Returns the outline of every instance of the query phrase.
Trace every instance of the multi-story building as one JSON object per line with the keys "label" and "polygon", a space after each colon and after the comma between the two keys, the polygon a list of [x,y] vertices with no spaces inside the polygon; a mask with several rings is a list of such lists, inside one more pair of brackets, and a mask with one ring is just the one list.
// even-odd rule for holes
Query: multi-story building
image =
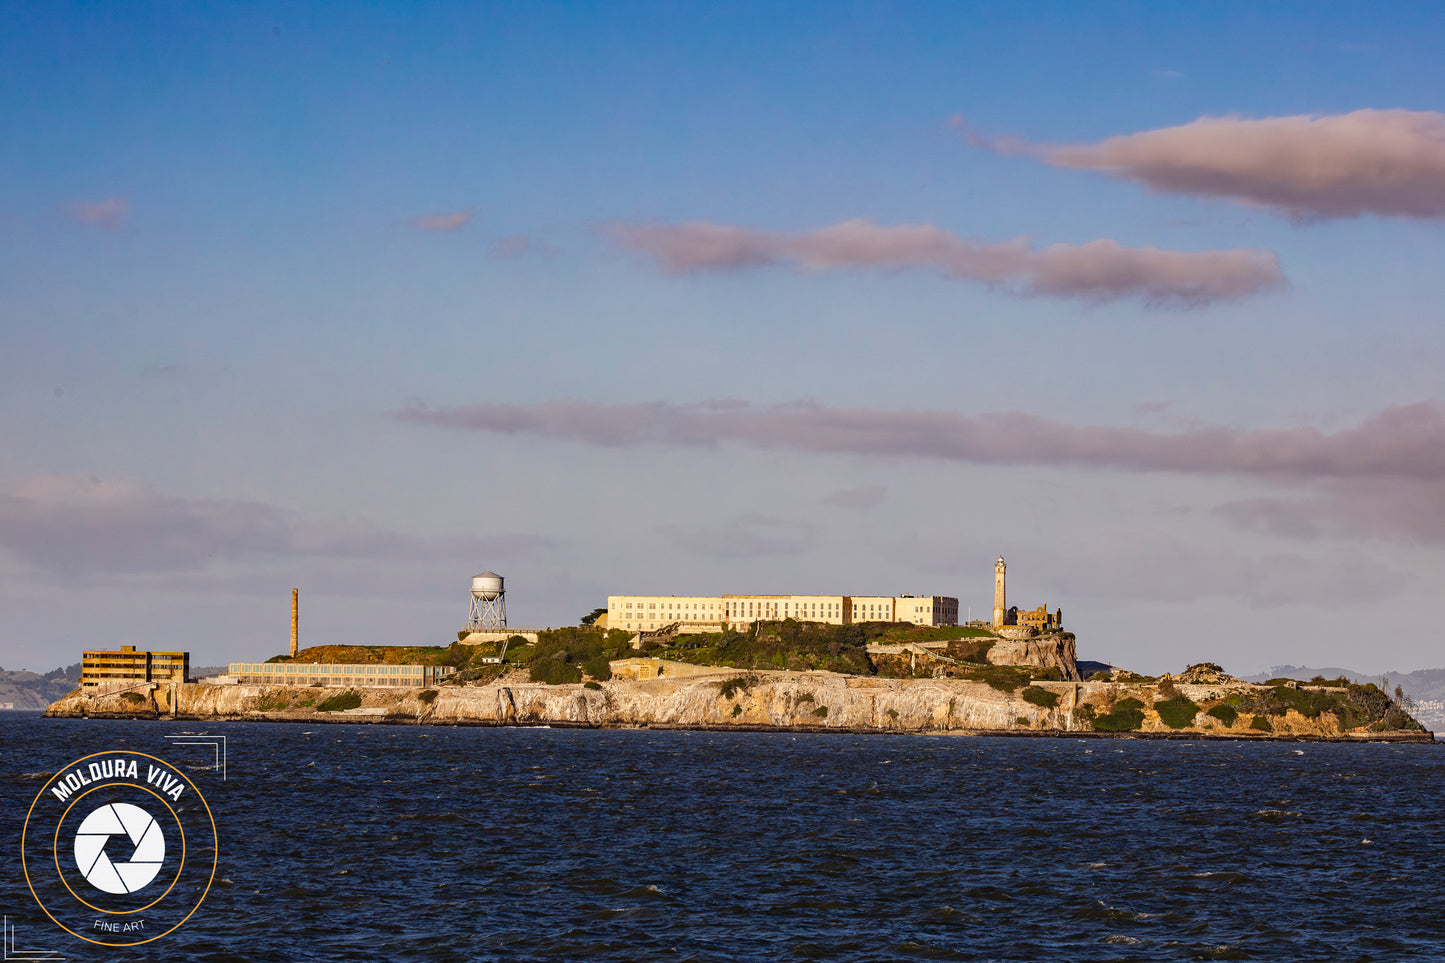
{"label": "multi-story building", "polygon": [[229,663],[228,677],[239,684],[253,684],[342,687],[397,687],[420,688],[436,684],[458,670],[448,666],[305,663]]}
{"label": "multi-story building", "polygon": [[185,683],[189,681],[189,653],[138,650],[132,644],[113,650],[83,650],[80,685],[84,687],[118,684],[167,683]]}
{"label": "multi-story building", "polygon": [[936,596],[860,597],[818,595],[724,595],[720,596],[608,596],[608,628],[636,631],[652,630],[679,622],[683,628],[705,629],[715,627],[741,628],[754,621],[777,621],[788,619],[836,624],[872,621],[905,621],[920,625],[957,625],[958,602],[956,598]]}

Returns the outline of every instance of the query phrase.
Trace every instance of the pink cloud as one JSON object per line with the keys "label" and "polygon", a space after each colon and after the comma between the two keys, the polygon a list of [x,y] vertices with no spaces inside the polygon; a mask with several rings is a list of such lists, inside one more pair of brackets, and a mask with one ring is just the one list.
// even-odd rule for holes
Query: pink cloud
{"label": "pink cloud", "polygon": [[413,226],[420,230],[436,232],[454,232],[459,230],[472,220],[477,212],[474,207],[448,214],[435,214],[416,216],[411,222]]}
{"label": "pink cloud", "polygon": [[77,200],[67,205],[67,211],[72,218],[80,223],[93,227],[114,230],[123,226],[128,216],[130,207],[128,198],[124,196],[116,196],[97,202]]}
{"label": "pink cloud", "polygon": [[653,403],[618,405],[560,402],[526,405],[486,404],[438,409],[415,403],[396,413],[402,421],[454,428],[556,438],[608,446],[644,444],[707,445],[734,442],[770,449],[935,458],[987,464],[1045,465],[1139,471],[1167,471],[1304,480],[1323,478],[1405,478],[1431,481],[1445,476],[1445,412],[1428,402],[1385,409],[1353,428],[1327,433],[1312,427],[1260,430],[1211,425],[1167,433],[1130,427],[1074,425],[1017,412],[968,415],[954,412],[835,408],[810,402],[763,406],[728,400],[685,404]]}
{"label": "pink cloud", "polygon": [[1445,218],[1445,113],[1426,111],[1364,109],[1341,115],[1302,115],[1252,119],[1235,116],[1200,118],[1187,124],[1108,138],[1093,144],[1059,145],[1035,144],[1012,138],[989,139],[970,132],[969,142],[1005,153],[1033,156],[1055,167],[1101,171],[1121,179],[1136,181],[1158,192],[1226,198],[1302,220],[1355,217],[1366,214],[1397,217]]}
{"label": "pink cloud", "polygon": [[787,263],[807,270],[928,268],[942,272],[946,277],[983,283],[1018,294],[1072,298],[1100,302],[1136,297],[1153,306],[1194,306],[1253,295],[1284,284],[1277,257],[1270,251],[1241,249],[1189,252],[1125,247],[1110,239],[1035,248],[1023,239],[994,244],[968,240],[931,225],[882,226],[856,218],[805,233],[770,232],[696,221],[675,225],[631,223],[613,224],[608,233],[620,244],[653,258],[667,273],[682,274],[708,270],[731,270]]}

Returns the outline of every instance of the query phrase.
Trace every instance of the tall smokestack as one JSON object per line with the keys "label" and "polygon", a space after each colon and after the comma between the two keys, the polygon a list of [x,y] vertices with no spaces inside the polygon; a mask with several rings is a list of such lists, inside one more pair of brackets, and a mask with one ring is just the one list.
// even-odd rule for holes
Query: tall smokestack
{"label": "tall smokestack", "polygon": [[299,602],[299,591],[293,588],[291,622],[290,655],[294,658],[298,653]]}

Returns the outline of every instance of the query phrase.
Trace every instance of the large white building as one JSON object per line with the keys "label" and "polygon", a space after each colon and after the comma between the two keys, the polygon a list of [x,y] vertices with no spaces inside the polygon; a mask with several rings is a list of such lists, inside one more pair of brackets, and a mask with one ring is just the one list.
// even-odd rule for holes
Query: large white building
{"label": "large white building", "polygon": [[725,625],[731,628],[742,628],[752,621],[777,621],[787,619],[839,624],[874,621],[903,622],[929,626],[958,625],[958,602],[957,598],[938,596],[910,596],[740,595],[717,596],[608,596],[608,628],[636,631],[657,629],[674,623],[702,628]]}

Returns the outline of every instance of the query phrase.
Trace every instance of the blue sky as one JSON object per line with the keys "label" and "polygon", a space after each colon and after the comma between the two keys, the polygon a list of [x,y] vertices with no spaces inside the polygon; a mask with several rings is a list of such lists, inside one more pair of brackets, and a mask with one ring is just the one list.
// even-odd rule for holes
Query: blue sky
{"label": "blue sky", "polygon": [[953,594],[978,613],[990,602],[992,558],[1007,555],[1015,601],[1063,607],[1082,654],[1156,672],[1207,659],[1243,674],[1283,661],[1403,670],[1440,664],[1431,618],[1445,564],[1441,198],[1445,198],[1444,13],[1434,4],[597,4],[75,5],[10,3],[0,10],[0,603],[0,665],[43,669],[72,661],[92,641],[189,648],[198,664],[265,657],[285,647],[291,586],[301,588],[307,641],[447,642],[466,615],[468,577],[487,567],[507,574],[513,622],[571,621],[616,593],[812,592]]}

